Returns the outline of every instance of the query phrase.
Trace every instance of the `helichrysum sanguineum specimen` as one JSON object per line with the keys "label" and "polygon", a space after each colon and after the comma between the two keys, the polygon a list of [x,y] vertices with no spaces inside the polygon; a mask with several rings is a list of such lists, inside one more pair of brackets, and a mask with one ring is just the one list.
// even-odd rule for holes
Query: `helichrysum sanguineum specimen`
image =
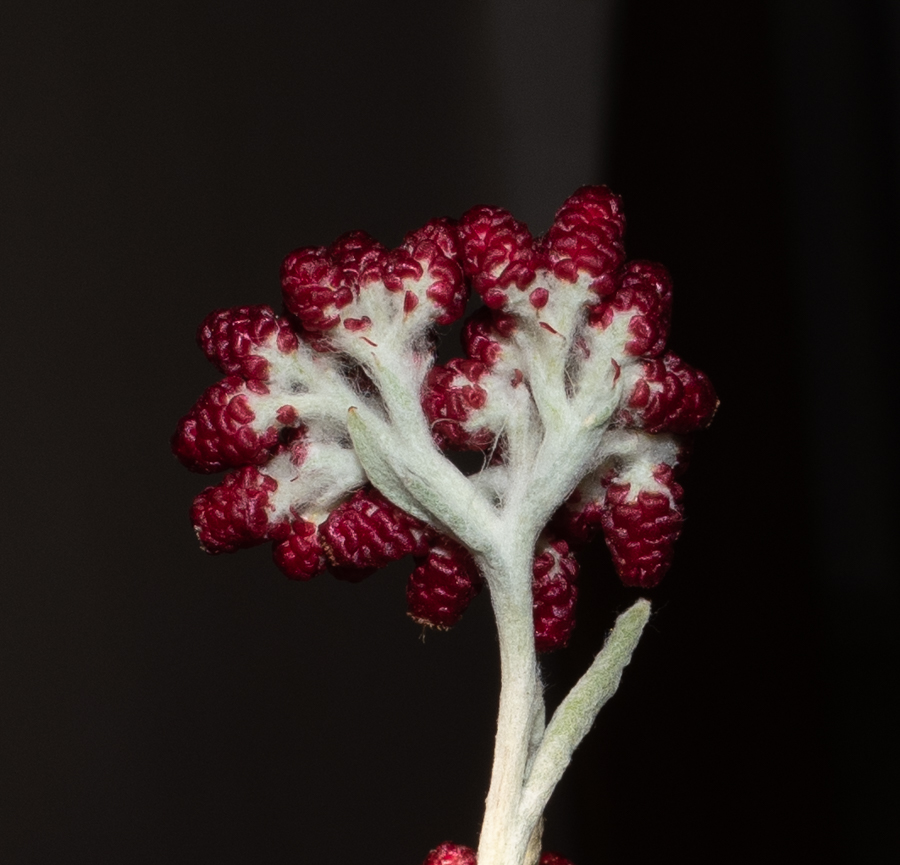
{"label": "helichrysum sanguineum specimen", "polygon": [[[616,655],[615,639],[636,642],[649,610],[644,601],[622,616],[600,657],[576,688],[595,689],[596,706],[572,727],[575,701],[563,704],[546,727],[535,653],[565,647],[575,624],[579,546],[601,531],[623,583],[650,589],[667,571],[682,523],[682,490],[677,480],[689,434],[709,425],[718,402],[707,377],[666,349],[671,312],[671,278],[660,264],[624,260],[622,202],[605,187],[583,187],[567,200],[541,239],[499,207],[474,207],[457,222],[440,218],[409,234],[399,248],[390,251],[361,231],[342,236],[332,246],[297,249],[282,264],[282,312],[261,305],[213,312],[200,327],[199,345],[226,377],[206,392],[179,424],[172,447],[185,466],[202,473],[228,471],[223,480],[199,494],[190,512],[200,543],[213,554],[271,541],[276,565],[292,579],[307,580],[324,571],[353,582],[408,554],[415,560],[407,591],[408,614],[423,625],[453,626],[485,584],[497,615],[503,677],[495,770],[478,853],[479,865],[533,865],[539,855],[539,815],[572,750],[616,685],[631,650]],[[463,325],[463,356],[436,366],[433,329],[461,318],[473,287],[484,303]],[[475,851],[448,843],[431,852],[426,865],[475,865]],[[443,453],[464,448],[484,453],[482,469],[466,477]],[[544,865],[567,861],[544,853]]]}

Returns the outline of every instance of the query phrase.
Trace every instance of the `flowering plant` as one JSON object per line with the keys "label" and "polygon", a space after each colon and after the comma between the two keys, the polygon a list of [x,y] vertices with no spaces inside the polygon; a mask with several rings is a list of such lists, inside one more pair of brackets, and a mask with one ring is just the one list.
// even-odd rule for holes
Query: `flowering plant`
{"label": "flowering plant", "polygon": [[[341,579],[359,581],[393,560],[412,554],[416,565],[407,583],[408,612],[416,622],[443,629],[453,625],[486,584],[496,618],[501,660],[501,691],[493,771],[477,855],[477,865],[565,865],[565,859],[541,851],[542,813],[556,784],[602,705],[613,694],[649,617],[650,605],[642,598],[620,616],[596,659],[547,722],[537,654],[565,646],[575,624],[578,564],[573,551],[601,529],[623,583],[650,589],[667,571],[682,523],[682,490],[676,479],[685,462],[686,436],[710,423],[718,401],[707,378],[667,350],[672,285],[664,267],[646,261],[624,262],[622,202],[605,187],[583,187],[565,202],[546,235],[538,239],[500,207],[475,207],[457,222],[440,218],[407,235],[399,249],[388,250],[363,232],[351,232],[326,247],[297,249],[282,264],[283,314],[261,305],[213,312],[199,328],[200,347],[227,377],[209,388],[179,425],[172,446],[183,463],[197,472],[230,472],[196,498],[190,514],[203,549],[216,554],[271,540],[276,563],[289,577],[305,581],[326,570]],[[471,286],[484,301],[463,328],[464,357],[436,366],[433,329],[462,317]],[[445,843],[431,852],[425,865],[475,865],[476,853],[467,847]],[[463,448],[483,453],[481,470],[465,475],[446,454]]]}

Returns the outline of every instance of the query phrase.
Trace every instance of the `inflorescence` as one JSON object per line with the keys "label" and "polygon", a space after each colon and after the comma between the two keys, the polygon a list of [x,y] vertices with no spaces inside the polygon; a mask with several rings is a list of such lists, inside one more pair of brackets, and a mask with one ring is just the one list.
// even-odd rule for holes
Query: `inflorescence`
{"label": "inflorescence", "polygon": [[[463,529],[466,508],[457,501],[443,512],[438,495],[404,493],[404,482],[381,483],[401,470],[385,454],[418,448],[418,478],[446,452],[480,451],[483,465],[458,488],[486,503],[487,513],[501,513],[511,499],[523,500],[522,477],[553,484],[555,463],[535,470],[542,460],[558,461],[562,485],[548,510],[538,496],[531,565],[531,596],[536,651],[547,652],[566,645],[574,628],[578,569],[575,551],[601,531],[623,584],[645,588],[656,585],[669,567],[683,520],[682,489],[677,479],[685,465],[690,434],[709,425],[719,402],[707,377],[666,349],[672,305],[671,277],[659,263],[624,260],[622,201],[605,187],[582,187],[563,204],[548,232],[538,239],[501,207],[475,207],[458,220],[436,219],[408,235],[397,249],[389,250],[363,232],[350,232],[327,247],[300,248],[282,263],[282,310],[252,305],[212,312],[198,330],[199,346],[226,377],[209,388],[177,426],[172,450],[189,469],[204,473],[228,472],[196,497],[190,515],[201,545],[209,553],[230,552],[269,540],[277,566],[291,579],[308,580],[327,570],[341,580],[358,581],[408,554],[415,562],[407,587],[408,613],[418,623],[441,628],[454,626],[490,575],[488,541],[480,548]],[[437,365],[433,330],[462,318],[472,287],[484,301],[462,326],[463,356]],[[447,843],[431,853],[426,865],[475,865],[475,851]],[[355,415],[374,438],[363,459]],[[567,466],[566,435],[577,440],[578,467]],[[543,865],[565,865],[566,860],[544,853]]]}
{"label": "inflorescence", "polygon": [[[486,453],[488,484],[502,480],[508,414],[529,397],[522,334],[554,339],[554,307],[582,307],[567,373],[575,390],[583,376],[601,374],[621,394],[603,458],[568,497],[539,540],[533,564],[534,622],[539,651],[565,646],[573,627],[578,567],[573,551],[601,530],[624,584],[652,588],[668,569],[683,519],[682,488],[676,480],[685,458],[685,436],[708,425],[718,403],[707,377],[665,349],[671,313],[671,282],[663,266],[643,261],[625,263],[621,201],[604,187],[584,187],[567,200],[546,235],[537,240],[503,208],[476,207],[458,221],[434,220],[409,235],[398,249],[388,250],[363,232],[349,232],[329,247],[301,248],[288,255],[282,269],[283,313],[262,305],[215,311],[203,322],[198,335],[200,347],[227,377],[208,389],[179,424],[172,449],[188,468],[202,473],[230,472],[196,498],[190,515],[204,550],[221,554],[271,540],[276,563],[289,578],[307,580],[327,570],[340,579],[358,581],[407,554],[416,561],[407,589],[409,613],[418,622],[444,628],[455,625],[483,583],[467,549],[390,502],[369,482],[345,431],[347,408],[374,394],[358,355],[388,340],[411,345],[419,362],[429,366],[420,400],[438,448],[479,450]],[[432,325],[447,325],[463,315],[470,285],[485,303],[464,325],[464,357],[433,366]]]}

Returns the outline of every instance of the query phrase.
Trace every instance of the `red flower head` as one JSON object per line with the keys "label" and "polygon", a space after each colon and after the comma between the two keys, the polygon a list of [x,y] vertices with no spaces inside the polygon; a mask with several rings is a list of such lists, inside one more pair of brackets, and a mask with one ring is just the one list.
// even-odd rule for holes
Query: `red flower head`
{"label": "red flower head", "polygon": [[[474,207],[458,223],[440,218],[407,235],[400,247],[390,251],[363,232],[350,232],[328,247],[301,248],[287,256],[282,269],[284,315],[262,305],[213,312],[197,334],[202,349],[226,377],[209,388],[178,425],[172,448],[186,466],[201,473],[230,472],[196,498],[191,516],[203,549],[216,554],[271,540],[276,563],[290,578],[306,580],[326,569],[354,581],[407,554],[416,559],[407,594],[410,615],[418,622],[442,628],[455,624],[483,583],[470,552],[418,507],[408,512],[374,488],[349,435],[348,410],[354,406],[392,424],[398,408],[386,409],[382,387],[407,388],[425,415],[403,421],[426,430],[438,448],[482,450],[489,468],[475,478],[499,501],[523,440],[550,422],[598,428],[590,469],[556,514],[550,535],[542,536],[535,551],[532,588],[537,649],[544,651],[566,645],[574,625],[577,565],[571,549],[602,530],[621,579],[629,585],[654,586],[667,570],[682,523],[682,489],[675,479],[683,464],[684,436],[708,425],[718,402],[707,377],[665,349],[671,315],[672,281],[661,265],[624,261],[622,201],[605,187],[584,187],[566,201],[546,234],[538,239],[502,208]],[[471,284],[485,302],[463,328],[464,356],[436,366],[429,330],[461,317]]]}

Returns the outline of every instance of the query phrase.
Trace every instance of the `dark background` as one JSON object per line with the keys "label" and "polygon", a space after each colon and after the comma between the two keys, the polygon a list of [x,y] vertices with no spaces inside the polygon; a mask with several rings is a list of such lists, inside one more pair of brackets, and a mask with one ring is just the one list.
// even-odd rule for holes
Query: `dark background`
{"label": "dark background", "polygon": [[[354,587],[323,576],[307,585],[285,581],[262,548],[216,559],[199,553],[185,513],[206,480],[183,471],[167,451],[171,430],[216,374],[193,344],[196,325],[211,308],[278,301],[277,269],[285,252],[361,226],[389,245],[434,214],[458,215],[477,202],[505,205],[542,232],[563,199],[582,183],[606,182],[625,197],[629,255],[664,261],[676,278],[673,349],[711,375],[723,404],[686,477],[688,520],[671,573],[655,593],[657,613],[616,696],[581,749],[549,809],[545,843],[582,865],[598,862],[882,862],[897,856],[897,629],[896,361],[900,13],[895,3],[860,0],[713,2],[538,0],[438,3],[34,2],[0,10],[3,469],[0,633],[0,861],[11,863],[125,862],[150,863],[320,862],[415,865],[441,840],[475,844],[489,771],[498,678],[489,602],[482,596],[454,631],[424,638],[404,615],[405,563]],[[579,626],[571,648],[547,661],[548,698],[555,703],[584,669],[631,593],[618,587],[601,543],[583,559]]]}

